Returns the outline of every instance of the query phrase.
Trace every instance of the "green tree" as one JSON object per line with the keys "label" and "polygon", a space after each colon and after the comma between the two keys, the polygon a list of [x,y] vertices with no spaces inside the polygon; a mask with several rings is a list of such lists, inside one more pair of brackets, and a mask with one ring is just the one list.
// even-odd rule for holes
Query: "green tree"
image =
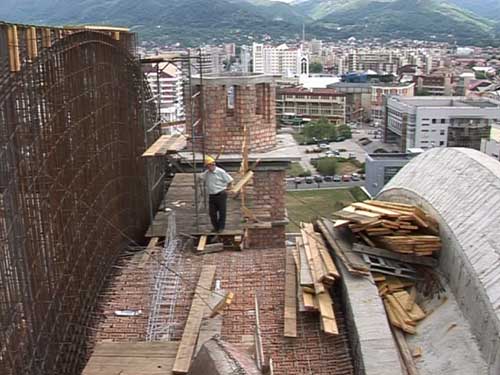
{"label": "green tree", "polygon": [[348,139],[352,138],[352,132],[350,127],[346,125],[339,125],[337,129],[337,131],[338,135],[346,139]]}
{"label": "green tree", "polygon": [[337,169],[337,161],[333,158],[322,158],[318,160],[316,164],[316,168],[320,174],[325,175],[333,175],[336,173]]}
{"label": "green tree", "polygon": [[318,141],[324,139],[334,139],[337,135],[336,127],[332,124],[325,118],[322,118],[316,121],[312,121],[303,128],[302,133],[306,139],[311,139],[316,138]]}
{"label": "green tree", "polygon": [[309,72],[312,73],[321,73],[323,72],[323,68],[322,64],[317,62],[314,62],[309,64]]}

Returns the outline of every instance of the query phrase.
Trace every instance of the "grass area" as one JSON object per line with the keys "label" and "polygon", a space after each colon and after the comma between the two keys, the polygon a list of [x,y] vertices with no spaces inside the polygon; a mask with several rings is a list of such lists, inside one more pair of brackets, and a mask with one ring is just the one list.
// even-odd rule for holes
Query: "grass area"
{"label": "grass area", "polygon": [[291,177],[302,177],[311,175],[310,171],[303,168],[300,163],[296,162],[292,162],[289,167],[287,171],[287,175]]}
{"label": "grass area", "polygon": [[[363,169],[363,163],[362,163],[355,159],[349,159],[337,157],[333,158],[322,158],[325,160],[324,164],[335,163],[335,174],[340,175],[346,174],[350,174],[354,172],[357,172]],[[324,171],[322,170],[321,165],[317,166],[316,167],[321,174],[326,175],[332,175],[331,171],[326,170]],[[329,167],[326,164],[325,167]]]}
{"label": "grass area", "polygon": [[367,199],[367,197],[359,187],[342,189],[325,189],[287,192],[286,197],[286,205],[290,222],[287,227],[287,232],[299,232],[298,224],[302,221],[308,222],[320,216],[331,218],[332,213],[339,210],[353,202]]}

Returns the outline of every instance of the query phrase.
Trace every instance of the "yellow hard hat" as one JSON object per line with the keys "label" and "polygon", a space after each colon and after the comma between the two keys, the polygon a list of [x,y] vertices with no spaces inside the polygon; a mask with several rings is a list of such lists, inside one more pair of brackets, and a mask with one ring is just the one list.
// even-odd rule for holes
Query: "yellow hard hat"
{"label": "yellow hard hat", "polygon": [[204,160],[204,164],[207,165],[215,163],[215,159],[212,157],[207,155]]}

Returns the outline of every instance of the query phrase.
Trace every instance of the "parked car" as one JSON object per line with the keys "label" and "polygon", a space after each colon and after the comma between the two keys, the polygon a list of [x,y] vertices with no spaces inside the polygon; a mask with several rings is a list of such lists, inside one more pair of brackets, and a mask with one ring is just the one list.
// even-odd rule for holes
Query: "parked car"
{"label": "parked car", "polygon": [[329,182],[333,181],[333,176],[324,176],[324,180],[325,182]]}
{"label": "parked car", "polygon": [[314,181],[315,180],[311,177],[305,177],[305,183],[308,184],[312,184]]}
{"label": "parked car", "polygon": [[295,184],[301,184],[303,180],[301,180],[303,179],[299,177],[295,177],[293,181]]}
{"label": "parked car", "polygon": [[334,175],[333,177],[333,181],[336,182],[341,182],[341,176],[337,175]]}
{"label": "parked car", "polygon": [[352,173],[351,178],[352,181],[360,181],[360,177],[359,174],[355,173]]}
{"label": "parked car", "polygon": [[342,181],[345,182],[349,182],[351,180],[351,176],[346,174],[347,175],[343,175],[342,177]]}
{"label": "parked car", "polygon": [[319,146],[320,149],[324,150],[328,150],[330,148],[329,144],[325,143],[320,143]]}
{"label": "parked car", "polygon": [[318,183],[324,182],[323,181],[323,177],[320,175],[316,175],[313,177],[315,182]]}

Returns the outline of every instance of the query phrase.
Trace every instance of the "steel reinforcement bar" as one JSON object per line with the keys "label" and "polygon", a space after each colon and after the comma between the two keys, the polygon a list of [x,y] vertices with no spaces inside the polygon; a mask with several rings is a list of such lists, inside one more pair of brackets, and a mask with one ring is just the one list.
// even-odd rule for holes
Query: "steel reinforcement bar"
{"label": "steel reinforcement bar", "polygon": [[[86,356],[86,339],[93,307],[106,275],[119,253],[132,241],[140,241],[149,221],[148,183],[145,177],[147,168],[155,170],[140,157],[142,151],[159,136],[153,132],[146,139],[143,132],[157,122],[157,112],[137,59],[133,56],[135,35],[124,31],[105,31],[43,28],[0,23],[0,373],[5,375],[32,374],[77,374]],[[161,192],[153,198],[154,205],[159,203]]]}

